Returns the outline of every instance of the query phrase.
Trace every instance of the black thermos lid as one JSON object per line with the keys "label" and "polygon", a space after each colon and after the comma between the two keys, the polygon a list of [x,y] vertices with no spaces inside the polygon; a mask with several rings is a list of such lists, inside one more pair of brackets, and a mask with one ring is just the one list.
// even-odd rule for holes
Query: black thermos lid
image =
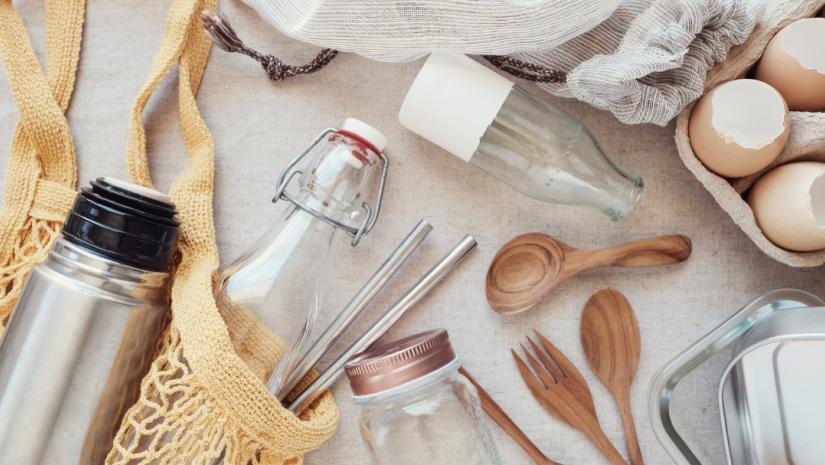
{"label": "black thermos lid", "polygon": [[175,218],[175,207],[164,195],[122,181],[99,178],[91,183],[91,188],[84,188],[77,197],[62,230],[63,237],[70,242],[123,264],[151,271],[165,271],[169,269],[177,246],[179,224]]}

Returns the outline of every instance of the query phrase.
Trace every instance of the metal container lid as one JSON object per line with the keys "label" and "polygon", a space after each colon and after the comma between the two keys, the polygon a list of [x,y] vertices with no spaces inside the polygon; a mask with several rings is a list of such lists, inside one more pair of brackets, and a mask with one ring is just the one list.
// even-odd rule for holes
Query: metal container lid
{"label": "metal container lid", "polygon": [[[776,337],[796,338],[803,334],[825,336],[825,301],[808,292],[795,289],[776,289],[756,298],[675,357],[656,373],[652,381],[649,393],[649,410],[652,428],[658,439],[677,464],[696,465],[704,463],[695,452],[690,443],[678,430],[673,403],[675,391],[691,375],[715,378],[719,370],[710,375],[707,371],[698,374],[699,367],[710,368],[709,360],[725,349],[734,346],[734,365],[739,354],[745,353],[748,347],[756,348],[759,341],[764,343],[777,342]],[[737,431],[747,431],[750,427],[746,417],[746,411],[741,415],[734,410],[738,405],[727,393],[731,392],[740,399],[738,388],[730,391],[720,386],[719,402],[723,417],[723,437],[726,447],[750,448],[743,435],[737,436]],[[791,463],[807,465],[812,462],[800,462],[801,458],[794,451],[790,461],[778,461],[770,464],[777,465]],[[785,380],[777,385],[775,375],[770,383],[776,392],[786,395],[783,387]],[[760,463],[731,459],[731,453],[728,449],[728,463],[738,465]],[[821,412],[805,417],[810,421],[825,417]],[[822,362],[816,364],[805,361],[823,373]],[[721,380],[729,380],[737,375],[724,375]],[[798,405],[805,406],[805,401],[798,397]],[[744,427],[735,428],[735,422],[741,422]],[[711,463],[718,462],[719,457],[713,457]],[[818,407],[810,409],[823,412]],[[787,425],[782,434],[787,434]],[[782,377],[788,376],[783,370]]]}
{"label": "metal container lid", "polygon": [[420,378],[447,366],[457,358],[445,329],[439,329],[413,335],[385,345],[373,348],[356,357],[346,365],[345,370],[355,396],[365,396],[389,390]]}
{"label": "metal container lid", "polygon": [[734,465],[819,465],[825,452],[825,398],[821,395],[825,380],[825,307],[794,309],[770,316],[753,328],[738,342],[735,356],[723,374],[719,388],[719,399],[728,463]]}

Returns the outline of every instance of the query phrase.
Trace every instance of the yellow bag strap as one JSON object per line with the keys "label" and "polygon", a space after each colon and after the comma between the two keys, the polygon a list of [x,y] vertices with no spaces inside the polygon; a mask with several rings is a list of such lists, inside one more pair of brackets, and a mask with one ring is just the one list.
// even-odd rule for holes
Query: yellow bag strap
{"label": "yellow bag strap", "polygon": [[[200,30],[200,22],[196,19],[202,8],[216,8],[216,0],[176,0],[172,3],[167,19],[166,32],[152,63],[149,76],[140,90],[132,108],[127,149],[127,159],[129,174],[133,181],[148,186],[152,186],[147,153],[145,128],[142,121],[142,114],[150,98],[162,80],[176,63],[180,64],[179,74],[181,79],[179,87],[181,116],[182,130],[184,134],[188,158],[198,151],[201,158],[213,158],[211,136],[200,118],[194,96],[197,92],[203,73],[211,44]],[[194,120],[185,118],[185,111],[192,112],[198,117]],[[188,132],[193,137],[192,131],[199,132],[201,139],[186,138]]]}
{"label": "yellow bag strap", "polygon": [[56,236],[74,197],[76,178],[75,150],[69,126],[64,114],[69,104],[74,86],[81,45],[86,0],[46,0],[46,75],[42,72],[22,21],[10,0],[0,0],[0,55],[8,77],[12,95],[17,104],[20,120],[15,130],[10,149],[3,208],[0,212],[0,327],[11,311],[30,267],[45,257],[52,240]]}
{"label": "yellow bag strap", "polygon": [[209,131],[200,115],[195,97],[204,71],[211,44],[201,29],[198,15],[203,8],[216,8],[216,0],[174,0],[167,18],[166,33],[154,58],[149,75],[138,95],[132,109],[127,149],[127,161],[130,178],[136,183],[152,187],[146,143],[145,127],[142,120],[142,114],[151,96],[174,65],[178,64],[179,82],[178,91],[181,128],[187,155],[187,165],[173,185],[170,193],[178,208],[181,225],[181,240],[180,249],[185,259],[195,256],[200,262],[207,261],[215,270],[218,265],[218,256],[212,219],[212,203],[214,184],[214,148]]}
{"label": "yellow bag strap", "polygon": [[[149,76],[139,93],[132,110],[127,152],[129,171],[132,181],[148,186],[152,186],[142,114],[147,102],[162,80],[176,63],[179,76],[178,88],[180,124],[186,149],[187,165],[172,185],[170,194],[177,207],[181,234],[179,248],[181,255],[172,290],[172,324],[164,346],[143,383],[141,397],[126,417],[106,464],[144,464],[171,461],[210,463],[221,456],[229,464],[278,463],[300,456],[317,447],[333,433],[338,421],[338,413],[331,395],[322,396],[313,409],[300,419],[287,410],[267,391],[259,373],[253,372],[235,350],[228,325],[257,327],[258,323],[248,314],[233,312],[224,320],[214,300],[212,285],[219,262],[213,221],[214,149],[212,138],[199,112],[195,97],[204,71],[211,44],[201,26],[200,13],[203,9],[215,10],[217,0],[173,0],[167,19],[166,33],[154,58]],[[250,350],[276,352],[273,342],[260,338]],[[170,367],[176,367],[177,378],[169,376]],[[169,400],[183,395],[185,402]],[[156,418],[165,418],[163,424],[156,424]]]}

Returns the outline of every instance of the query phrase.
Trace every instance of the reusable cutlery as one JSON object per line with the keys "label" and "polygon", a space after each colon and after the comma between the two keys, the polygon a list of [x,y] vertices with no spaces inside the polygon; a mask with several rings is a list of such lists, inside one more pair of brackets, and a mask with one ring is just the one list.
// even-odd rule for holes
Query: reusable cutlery
{"label": "reusable cutlery", "polygon": [[551,415],[585,434],[613,465],[628,465],[607,437],[599,424],[591,391],[581,374],[569,360],[546,338],[537,331],[534,331],[538,344],[528,337],[529,348],[521,343],[521,347],[527,362],[522,359],[515,350],[511,351],[520,373],[532,394],[543,408]]}
{"label": "reusable cutlery", "polygon": [[638,365],[640,354],[640,335],[637,320],[632,308],[623,294],[615,289],[609,288],[600,290],[593,294],[585,305],[582,315],[580,329],[580,338],[590,368],[613,395],[619,409],[630,459],[631,465],[644,465],[631,408],[630,389]]}
{"label": "reusable cutlery", "polygon": [[561,465],[556,462],[546,457],[495,401],[478,383],[470,374],[466,369],[462,367],[458,371],[468,379],[476,388],[480,396],[482,407],[490,418],[491,418],[526,452],[537,465]]}
{"label": "reusable cutlery", "polygon": [[682,235],[662,236],[594,251],[576,249],[544,233],[528,233],[516,237],[503,245],[496,254],[489,268],[486,279],[486,295],[490,306],[499,313],[514,314],[528,310],[543,300],[555,289],[568,279],[581,272],[592,268],[609,266],[628,267],[647,267],[673,264],[682,262],[690,256],[692,246],[689,238]]}

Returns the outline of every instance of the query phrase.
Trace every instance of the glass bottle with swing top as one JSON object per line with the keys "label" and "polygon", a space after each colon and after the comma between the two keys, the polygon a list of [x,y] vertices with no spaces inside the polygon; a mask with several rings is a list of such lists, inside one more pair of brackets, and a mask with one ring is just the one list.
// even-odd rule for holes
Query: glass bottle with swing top
{"label": "glass bottle with swing top", "polygon": [[[324,304],[324,293],[329,287],[334,270],[334,250],[342,245],[340,236],[347,236],[351,246],[356,246],[374,227],[379,215],[388,165],[387,158],[382,152],[387,142],[386,137],[374,128],[354,118],[347,118],[340,129],[327,129],[318,136],[305,151],[293,160],[279,177],[274,201],[284,206],[278,219],[265,234],[222,273],[217,298],[220,305],[238,305],[255,314],[261,322],[283,340],[287,350],[276,363],[268,382],[269,391],[276,394],[295,382],[293,369],[317,337],[335,316],[335,308]],[[299,169],[301,161],[307,164]]]}

